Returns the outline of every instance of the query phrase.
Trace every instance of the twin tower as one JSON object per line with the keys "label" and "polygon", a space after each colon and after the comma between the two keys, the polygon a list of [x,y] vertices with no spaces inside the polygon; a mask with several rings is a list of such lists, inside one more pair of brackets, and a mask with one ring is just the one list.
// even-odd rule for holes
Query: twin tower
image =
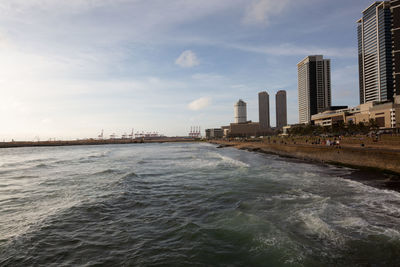
{"label": "twin tower", "polygon": [[[268,130],[271,128],[270,121],[269,94],[265,91],[258,93],[259,111],[259,126],[261,130]],[[286,91],[281,90],[276,93],[276,125],[277,129],[281,129],[282,127],[287,125],[287,112],[286,95]],[[234,113],[235,117],[235,123],[248,123],[247,118],[247,111],[246,104],[243,100],[239,100],[235,105]]]}

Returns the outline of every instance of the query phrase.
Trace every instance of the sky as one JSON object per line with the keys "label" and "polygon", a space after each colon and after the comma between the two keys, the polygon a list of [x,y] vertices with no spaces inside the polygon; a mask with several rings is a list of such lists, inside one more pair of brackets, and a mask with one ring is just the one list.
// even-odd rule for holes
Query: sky
{"label": "sky", "polygon": [[270,96],[271,125],[275,127],[275,93],[279,90],[287,90],[288,123],[298,123],[297,63],[309,55],[321,54],[331,59],[332,105],[358,105],[358,71],[356,23],[362,12],[372,1],[358,0],[161,0],[0,0],[0,140],[33,140],[89,138],[97,137],[104,128],[104,135],[130,133],[132,128],[136,131],[157,132],[170,136],[187,135],[191,126],[201,126],[202,130],[227,125],[233,121],[233,106],[240,98],[247,102],[248,120],[258,121],[258,92],[267,91]]}

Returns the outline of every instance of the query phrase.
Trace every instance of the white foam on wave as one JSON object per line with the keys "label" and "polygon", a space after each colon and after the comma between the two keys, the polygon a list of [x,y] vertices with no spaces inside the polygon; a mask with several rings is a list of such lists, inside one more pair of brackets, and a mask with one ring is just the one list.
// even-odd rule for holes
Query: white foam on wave
{"label": "white foam on wave", "polygon": [[400,193],[395,191],[387,190],[376,188],[360,183],[356,181],[346,180],[348,186],[355,192],[354,196],[353,194],[354,202],[353,206],[358,209],[362,209],[367,211],[368,213],[389,216],[391,220],[396,221],[400,226]]}
{"label": "white foam on wave", "polygon": [[325,197],[309,192],[304,191],[300,189],[292,189],[281,193],[269,196],[261,196],[257,197],[257,201],[261,202],[280,201],[294,201],[305,200],[306,202],[315,201],[322,202],[326,202],[331,199],[329,198],[331,197]]}
{"label": "white foam on wave", "polygon": [[392,239],[394,239],[399,240],[400,238],[400,232],[394,229],[384,229],[383,234]]}
{"label": "white foam on wave", "polygon": [[358,193],[362,193],[366,194],[367,193],[373,195],[377,194],[382,195],[380,194],[385,194],[400,201],[400,192],[395,191],[386,189],[382,189],[370,186],[366,184],[353,180],[347,179],[343,179],[347,184],[351,188]]}
{"label": "white foam on wave", "polygon": [[298,244],[290,239],[285,233],[276,229],[273,229],[272,232],[264,234],[257,235],[254,240],[258,245],[250,249],[251,252],[260,253],[267,251],[275,250],[279,250],[281,254],[281,260],[288,264],[298,264],[304,261],[304,255],[301,250]]}
{"label": "white foam on wave", "polygon": [[314,172],[305,171],[304,173],[303,171],[303,177],[308,178],[316,177],[318,175]]}
{"label": "white foam on wave", "polygon": [[400,195],[396,192],[374,188],[354,181],[349,181],[350,188],[343,187],[344,192],[350,190],[353,194],[351,198],[347,197],[343,200],[334,198],[328,203],[326,200],[322,205],[318,202],[314,203],[309,207],[297,213],[297,217],[302,221],[307,232],[338,246],[345,245],[346,239],[359,238],[366,238],[371,235],[385,236],[396,240],[400,240],[400,208]]}
{"label": "white foam on wave", "polygon": [[250,167],[250,165],[246,163],[236,159],[221,154],[217,152],[209,152],[205,155],[207,155],[207,159],[211,160],[217,164],[217,165],[221,165],[235,167]]}
{"label": "white foam on wave", "polygon": [[219,155],[222,160],[222,162],[220,162],[220,164],[235,167],[250,167],[250,165],[241,161],[225,156],[221,155]]}
{"label": "white foam on wave", "polygon": [[336,246],[340,247],[344,246],[345,242],[345,237],[338,232],[334,229],[320,217],[320,211],[308,210],[298,212],[298,218],[303,222],[305,230],[306,230],[307,234],[314,235],[319,239],[327,241],[332,244]]}
{"label": "white foam on wave", "polygon": [[334,223],[337,225],[339,225],[344,228],[364,228],[369,226],[370,224],[362,218],[360,217],[355,217],[351,216],[349,217],[345,217],[340,220],[335,221]]}
{"label": "white foam on wave", "polygon": [[226,156],[220,154],[215,152],[209,152],[204,155],[200,155],[199,157],[192,158],[187,160],[175,161],[174,164],[182,168],[187,169],[214,169],[220,167],[231,167],[248,168],[250,164],[247,164],[239,160]]}
{"label": "white foam on wave", "polygon": [[205,159],[197,158],[192,158],[194,159],[179,161],[175,161],[174,164],[181,169],[213,169],[217,167],[218,163],[214,160]]}

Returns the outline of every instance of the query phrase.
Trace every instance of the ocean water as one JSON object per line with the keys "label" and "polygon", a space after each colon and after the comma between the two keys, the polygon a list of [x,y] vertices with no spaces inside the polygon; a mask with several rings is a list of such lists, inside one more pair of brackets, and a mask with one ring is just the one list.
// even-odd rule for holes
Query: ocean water
{"label": "ocean water", "polygon": [[260,266],[400,266],[400,196],[398,192],[378,189],[341,177],[350,173],[350,169],[312,164],[230,148],[218,149],[213,145],[196,143],[178,144],[144,144],[0,149],[0,266]]}

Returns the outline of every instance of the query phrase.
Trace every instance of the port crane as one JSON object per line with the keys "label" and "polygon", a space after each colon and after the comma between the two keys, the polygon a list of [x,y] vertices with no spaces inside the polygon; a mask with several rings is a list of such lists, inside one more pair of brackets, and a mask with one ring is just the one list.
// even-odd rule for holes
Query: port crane
{"label": "port crane", "polygon": [[189,137],[196,138],[200,138],[201,136],[201,127],[199,126],[191,126],[189,134]]}
{"label": "port crane", "polygon": [[101,140],[103,139],[103,128],[100,135],[98,135],[98,139]]}
{"label": "port crane", "polygon": [[130,134],[127,136],[131,139],[135,138],[134,137],[134,130],[132,127],[132,130]]}

